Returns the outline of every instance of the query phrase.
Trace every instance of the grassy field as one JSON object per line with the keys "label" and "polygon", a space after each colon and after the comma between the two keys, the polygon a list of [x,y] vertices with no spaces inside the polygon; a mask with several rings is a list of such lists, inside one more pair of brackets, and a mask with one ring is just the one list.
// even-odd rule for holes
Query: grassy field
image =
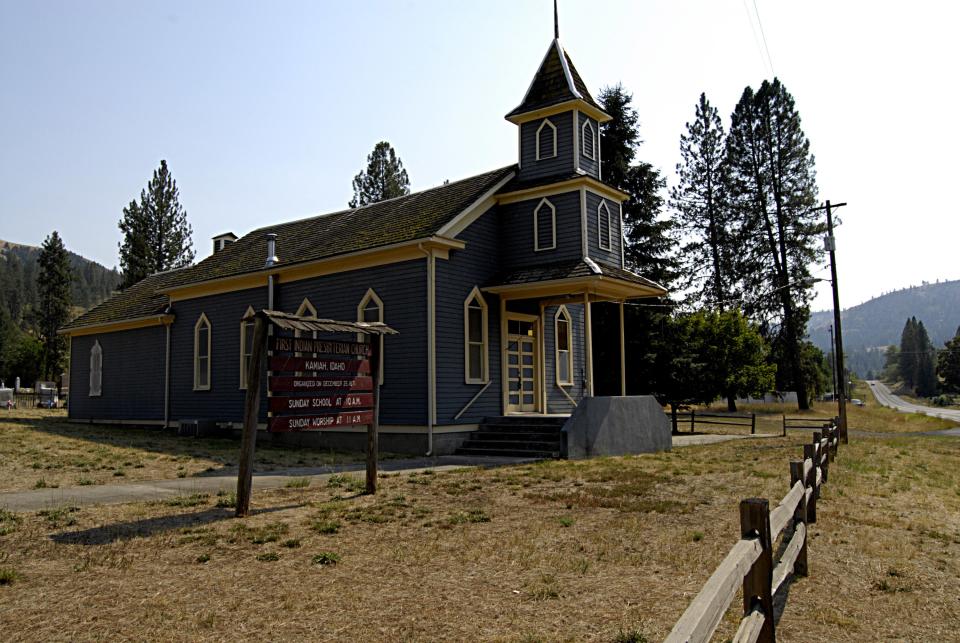
{"label": "grassy field", "polygon": [[[229,497],[187,496],[156,503],[84,508],[54,507],[35,513],[0,513],[0,627],[4,640],[189,640],[258,639],[355,640],[634,641],[662,639],[736,539],[738,500],[754,495],[779,500],[788,488],[788,461],[800,457],[803,434],[679,449],[665,454],[575,462],[555,461],[509,468],[384,476],[377,496],[358,495],[359,479],[339,475],[323,486],[300,485],[254,496],[254,516],[232,519]],[[782,640],[957,640],[960,605],[960,439],[904,436],[852,438],[833,465],[818,508],[819,522],[811,527],[810,576],[793,581],[778,630]],[[896,413],[868,407],[851,411],[852,425],[887,433],[901,422]],[[736,629],[738,598],[721,626],[718,641],[730,637]]]}
{"label": "grassy field", "polygon": [[[235,440],[178,438],[174,432],[157,429],[76,424],[66,422],[65,411],[0,410],[0,492],[50,487],[68,487],[187,477],[215,473],[235,466],[239,452],[239,442]],[[268,470],[289,467],[308,467],[362,459],[362,455],[303,449],[278,448],[261,441],[257,448],[256,470]]]}

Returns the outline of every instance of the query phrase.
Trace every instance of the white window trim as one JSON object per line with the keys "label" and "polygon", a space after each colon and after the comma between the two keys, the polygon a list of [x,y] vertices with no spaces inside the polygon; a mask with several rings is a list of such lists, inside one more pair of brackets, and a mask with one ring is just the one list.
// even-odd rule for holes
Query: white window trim
{"label": "white window trim", "polygon": [[243,390],[247,390],[247,356],[249,350],[252,357],[252,347],[247,347],[246,336],[247,325],[253,325],[254,321],[244,321],[243,319],[250,315],[254,314],[255,312],[252,306],[248,306],[240,323],[240,333],[239,368],[240,372],[239,379],[240,384],[238,389]]}
{"label": "white window trim", "polygon": [[[552,250],[556,248],[556,208],[548,199],[543,198],[536,207],[533,214],[534,251],[537,252],[541,251]],[[551,245],[547,246],[539,246],[539,240],[538,227],[539,213],[540,209],[545,206],[549,207],[551,211]]]}
{"label": "white window trim", "polygon": [[[536,131],[535,142],[535,159],[536,161],[557,157],[557,130],[555,125],[548,119],[544,119],[544,120]],[[552,154],[549,156],[541,156],[540,151],[541,147],[540,143],[541,133],[545,127],[549,127],[552,134]]]}
{"label": "white window trim", "polygon": [[89,386],[88,397],[101,397],[102,391],[103,351],[98,339],[96,340],[90,351],[90,365]]}
{"label": "white window trim", "polygon": [[[465,384],[486,384],[489,380],[489,352],[488,329],[488,307],[478,287],[475,286],[464,302],[464,328]],[[481,348],[482,361],[481,368],[481,378],[471,378],[470,349],[471,344],[470,339],[469,315],[470,305],[475,299],[478,303],[481,310],[481,323],[482,327]]]}
{"label": "white window trim", "polygon": [[[379,322],[385,323],[385,314],[383,302],[373,289],[369,288],[360,302],[357,307],[357,321],[364,321],[364,310],[370,301],[374,301],[377,305],[379,312]],[[380,344],[379,349],[379,359],[378,378],[381,385],[384,381],[384,348],[383,335],[376,337]],[[357,333],[357,342],[364,342],[369,336]]]}
{"label": "white window trim", "polygon": [[[562,386],[572,386],[574,382],[573,371],[573,335],[572,331],[573,323],[572,318],[565,306],[560,306],[554,316],[554,337],[555,359],[555,377],[557,385]],[[568,366],[568,371],[569,379],[565,381],[561,379],[560,363],[561,359],[559,345],[559,340],[558,323],[561,317],[567,322],[567,343],[568,349],[566,358]]]}
{"label": "white window trim", "polygon": [[[588,117],[581,126],[581,147],[585,158],[592,160],[596,160],[596,153],[597,133]],[[589,147],[586,144],[585,134],[587,129],[589,129],[591,134],[591,139]]]}
{"label": "white window trim", "polygon": [[[194,391],[202,391],[211,389],[212,357],[212,325],[207,317],[205,313],[201,313],[194,327]],[[207,328],[207,346],[206,385],[200,385],[200,376],[198,335],[200,329],[204,324]]]}
{"label": "white window trim", "polygon": [[[612,248],[613,228],[612,221],[612,216],[606,204],[605,200],[601,200],[597,210],[598,236],[598,242],[600,249],[610,251]],[[602,232],[601,219],[604,215],[602,214],[605,213],[608,226],[606,245],[604,245],[604,240]]]}

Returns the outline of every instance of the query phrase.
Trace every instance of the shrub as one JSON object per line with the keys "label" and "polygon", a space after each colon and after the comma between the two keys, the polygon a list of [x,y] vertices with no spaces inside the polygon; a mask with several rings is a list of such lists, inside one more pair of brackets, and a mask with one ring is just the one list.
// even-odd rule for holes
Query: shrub
{"label": "shrub", "polygon": [[338,554],[331,552],[322,552],[312,557],[313,564],[322,565],[334,565],[340,561],[340,557]]}
{"label": "shrub", "polygon": [[11,568],[0,568],[0,586],[11,585],[15,581],[20,578],[19,574],[15,570]]}

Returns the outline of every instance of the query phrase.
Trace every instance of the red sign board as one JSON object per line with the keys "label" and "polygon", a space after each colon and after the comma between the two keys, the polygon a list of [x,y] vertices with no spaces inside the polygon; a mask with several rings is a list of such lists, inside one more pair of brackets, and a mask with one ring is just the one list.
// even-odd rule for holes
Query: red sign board
{"label": "red sign board", "polygon": [[373,393],[352,393],[346,392],[342,393],[307,396],[278,396],[269,398],[269,410],[273,413],[297,412],[301,413],[310,412],[331,411],[345,409],[362,409],[373,406]]}
{"label": "red sign board", "polygon": [[366,411],[351,411],[333,414],[315,415],[284,416],[271,418],[269,428],[270,432],[281,432],[315,430],[371,424],[373,420],[373,410]]}
{"label": "red sign board", "polygon": [[361,356],[368,357],[371,353],[371,348],[369,343],[330,341],[305,337],[281,337],[275,336],[270,338],[269,349],[276,352],[335,355],[340,356]]}
{"label": "red sign board", "polygon": [[274,392],[295,392],[324,394],[333,391],[371,391],[373,386],[373,378],[369,376],[353,376],[347,375],[342,377],[330,376],[324,377],[302,376],[270,376],[269,381],[269,391]]}
{"label": "red sign board", "polygon": [[369,360],[316,358],[310,357],[284,356],[274,356],[269,359],[269,369],[273,372],[316,372],[346,374],[369,373],[370,369]]}

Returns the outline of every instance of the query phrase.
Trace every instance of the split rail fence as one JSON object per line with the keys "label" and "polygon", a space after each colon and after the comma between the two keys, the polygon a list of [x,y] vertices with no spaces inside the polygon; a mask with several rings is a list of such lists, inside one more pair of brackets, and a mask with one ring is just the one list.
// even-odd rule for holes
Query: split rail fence
{"label": "split rail fence", "polygon": [[[736,595],[738,587],[742,587],[743,601],[743,617],[733,641],[737,643],[756,642],[771,643],[776,640],[773,597],[791,575],[808,576],[807,526],[816,522],[816,511],[821,485],[827,481],[830,463],[835,459],[839,443],[839,428],[832,423],[821,432],[814,432],[812,443],[804,445],[804,459],[790,462],[791,489],[772,511],[766,498],[752,498],[741,500],[740,509],[741,537],[690,604],[666,639],[668,643],[697,643],[709,641]],[[782,533],[785,540],[780,547],[781,552],[776,563],[774,545]],[[787,541],[786,529],[792,524],[792,534]]]}
{"label": "split rail fence", "polygon": [[694,409],[686,412],[679,412],[672,416],[672,428],[674,433],[678,433],[680,424],[689,425],[690,433],[694,433],[696,424],[711,425],[722,425],[750,427],[750,434],[756,434],[756,413],[741,414],[698,412]]}

